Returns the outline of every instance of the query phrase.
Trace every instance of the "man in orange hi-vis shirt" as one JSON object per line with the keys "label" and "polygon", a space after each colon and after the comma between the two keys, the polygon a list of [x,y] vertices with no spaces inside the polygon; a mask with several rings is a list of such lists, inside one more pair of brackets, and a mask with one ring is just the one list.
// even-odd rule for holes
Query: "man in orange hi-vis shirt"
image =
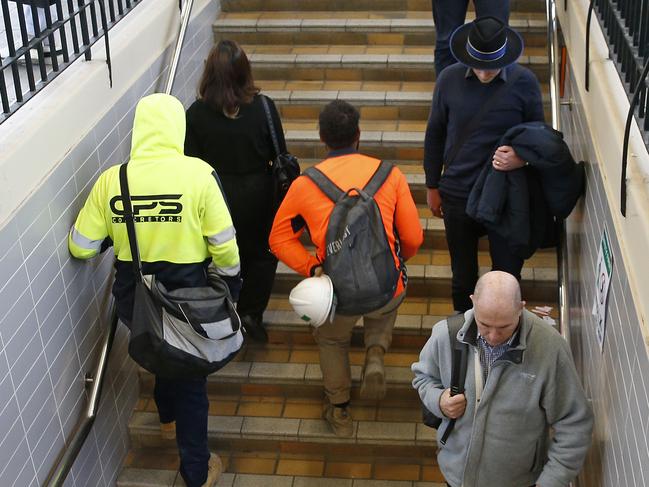
{"label": "man in orange hi-vis shirt", "polygon": [[[382,219],[386,237],[393,255],[395,267],[399,270],[394,296],[385,306],[362,315],[342,315],[337,313],[332,321],[328,321],[312,331],[319,347],[320,361],[327,401],[324,416],[337,436],[351,436],[353,431],[352,419],[348,408],[350,400],[351,376],[348,352],[353,326],[363,316],[365,346],[367,350],[360,395],[365,398],[382,399],[386,392],[383,357],[390,345],[398,308],[405,296],[406,280],[404,261],[415,255],[423,240],[423,233],[417,210],[404,175],[394,166],[374,196]],[[269,239],[271,250],[281,261],[304,276],[321,275],[326,251],[326,234],[334,203],[309,177],[302,175],[294,181],[276,215]],[[315,167],[344,192],[354,188],[364,188],[378,169],[381,161],[358,153],[360,133],[359,124],[359,113],[350,103],[335,101],[327,105],[320,115],[320,138],[330,152],[325,160]],[[315,255],[309,253],[300,241],[300,236],[306,228],[315,247]]]}

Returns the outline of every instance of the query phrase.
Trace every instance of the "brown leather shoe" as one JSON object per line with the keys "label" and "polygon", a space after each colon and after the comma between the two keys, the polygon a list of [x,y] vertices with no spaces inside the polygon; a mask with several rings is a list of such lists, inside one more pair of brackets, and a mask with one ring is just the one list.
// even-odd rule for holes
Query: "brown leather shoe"
{"label": "brown leather shoe", "polygon": [[343,408],[339,407],[336,407],[329,403],[326,404],[323,416],[331,427],[335,435],[341,437],[349,437],[353,436],[353,421],[347,406]]}
{"label": "brown leather shoe", "polygon": [[220,457],[215,453],[211,453],[210,458],[208,464],[208,476],[206,481],[203,485],[203,487],[215,487],[216,483],[220,477],[223,470],[223,466]]}
{"label": "brown leather shoe", "polygon": [[384,364],[384,358],[385,350],[380,346],[372,346],[367,350],[360,391],[361,399],[379,400],[384,398],[387,390],[386,386]]}

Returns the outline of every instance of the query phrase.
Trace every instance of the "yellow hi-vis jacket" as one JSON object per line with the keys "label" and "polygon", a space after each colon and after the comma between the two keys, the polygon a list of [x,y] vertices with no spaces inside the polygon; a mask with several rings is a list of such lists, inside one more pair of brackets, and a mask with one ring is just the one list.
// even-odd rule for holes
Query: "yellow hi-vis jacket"
{"label": "yellow hi-vis jacket", "polygon": [[[173,264],[200,263],[211,257],[218,273],[224,276],[238,276],[240,269],[239,257],[233,224],[216,175],[211,166],[199,159],[185,156],[183,152],[185,135],[185,114],[182,104],[171,95],[153,94],[142,99],[137,105],[133,129],[131,154],[127,173],[140,255],[142,263],[165,262]],[[122,203],[119,178],[119,166],[113,166],[100,175],[68,236],[69,250],[74,257],[86,260],[97,255],[105,238],[111,237],[118,261],[127,262],[132,261]]]}

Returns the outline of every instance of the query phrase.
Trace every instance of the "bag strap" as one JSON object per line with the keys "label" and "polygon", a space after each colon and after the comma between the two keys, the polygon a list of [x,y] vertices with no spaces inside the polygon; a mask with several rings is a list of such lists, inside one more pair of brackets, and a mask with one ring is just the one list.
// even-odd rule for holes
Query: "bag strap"
{"label": "bag strap", "polygon": [[381,161],[377,169],[374,174],[365,186],[363,190],[372,198],[384,183],[390,174],[394,166],[390,163],[383,161]]}
{"label": "bag strap", "polygon": [[[457,334],[464,324],[464,314],[460,313],[447,318],[447,324],[450,342],[452,358],[451,381],[451,394],[455,395],[464,393],[464,385],[466,376],[468,357],[468,346],[462,343],[457,340]],[[452,418],[447,425],[439,442],[445,446],[447,440],[454,428],[456,420]]]}
{"label": "bag strap", "polygon": [[[339,198],[346,193],[334,183],[320,170],[317,167],[313,166],[304,171],[303,174],[310,178],[323,192],[330,199],[334,202],[337,202]],[[363,189],[370,197],[373,197],[383,184],[391,172],[394,166],[392,163],[381,161],[377,169]]]}
{"label": "bag strap", "polygon": [[304,170],[303,174],[313,181],[326,196],[335,203],[346,193],[334,183],[320,170],[313,166]]}
{"label": "bag strap", "polygon": [[463,145],[471,134],[475,131],[482,120],[487,113],[495,104],[513,85],[522,74],[523,68],[518,65],[515,65],[507,81],[496,90],[492,94],[483,105],[481,108],[472,118],[461,133],[446,159],[445,164],[448,165],[455,159]]}
{"label": "bag strap", "polygon": [[142,277],[141,264],[135,229],[133,212],[128,184],[127,173],[127,163],[123,163],[120,167],[119,173],[120,183],[121,197],[124,209],[124,218],[127,228],[127,235],[131,251],[134,275],[136,282],[141,282],[143,278]]}
{"label": "bag strap", "polygon": [[265,95],[260,95],[265,113],[267,122],[274,148],[275,152],[275,157],[278,157],[280,154],[279,144],[271,113],[267,98]]}

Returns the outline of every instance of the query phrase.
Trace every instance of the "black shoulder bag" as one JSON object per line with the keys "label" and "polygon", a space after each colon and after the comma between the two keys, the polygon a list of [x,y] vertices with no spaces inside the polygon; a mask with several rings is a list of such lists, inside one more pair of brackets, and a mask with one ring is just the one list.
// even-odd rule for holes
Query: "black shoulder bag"
{"label": "black shoulder bag", "polygon": [[271,173],[274,181],[273,190],[273,199],[275,208],[279,207],[287,192],[291,184],[300,174],[300,167],[297,158],[288,152],[281,153],[275,128],[266,96],[261,95],[261,98],[273,144],[275,156],[271,166]]}
{"label": "black shoulder bag", "polygon": [[133,313],[130,325],[129,354],[140,366],[157,375],[173,379],[187,379],[204,377],[220,369],[232,359],[240,349],[243,342],[240,323],[226,283],[222,279],[211,276],[208,286],[175,289],[170,291],[152,275],[143,276],[136,234],[132,207],[127,177],[127,162],[120,167],[120,186],[129,243],[131,251],[135,283]]}
{"label": "black shoulder bag", "polygon": [[[462,343],[457,340],[457,335],[464,323],[464,314],[461,313],[447,318],[447,323],[452,356],[452,363],[450,392],[451,396],[464,393],[464,383],[466,378],[468,355],[468,346]],[[422,415],[424,424],[436,430],[442,424],[442,419],[435,415],[422,404]],[[455,425],[455,420],[451,418],[440,440],[441,444],[445,444]]]}

